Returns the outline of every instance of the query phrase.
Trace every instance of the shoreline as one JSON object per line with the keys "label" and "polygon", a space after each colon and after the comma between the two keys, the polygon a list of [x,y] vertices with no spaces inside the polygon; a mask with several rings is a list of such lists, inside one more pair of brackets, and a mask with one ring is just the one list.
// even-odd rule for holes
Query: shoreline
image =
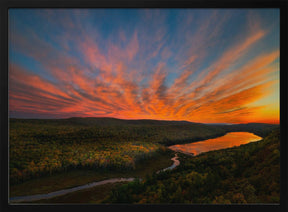
{"label": "shoreline", "polygon": [[[65,189],[60,190],[44,194],[40,194],[23,196],[17,196],[9,198],[9,204],[21,204],[25,204],[25,202],[31,202],[46,199],[50,199],[56,197],[65,195],[73,192],[91,188],[98,186],[103,185],[110,183],[125,182],[131,182],[135,180],[136,179],[140,179],[141,182],[141,178],[130,177],[128,178],[113,178],[105,180],[99,181],[94,182],[79,186],[71,188]],[[164,169],[160,170],[156,172],[157,174],[162,171],[172,170],[173,169],[180,165],[180,161],[178,159],[177,153],[175,153],[175,157],[171,158],[171,160],[175,162],[170,166]]]}

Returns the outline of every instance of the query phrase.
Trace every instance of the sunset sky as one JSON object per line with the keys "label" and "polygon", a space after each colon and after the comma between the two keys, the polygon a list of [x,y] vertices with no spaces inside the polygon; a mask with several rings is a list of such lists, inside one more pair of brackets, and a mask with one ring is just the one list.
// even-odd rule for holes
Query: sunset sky
{"label": "sunset sky", "polygon": [[81,117],[110,117],[128,119],[184,120],[205,123],[246,123],[250,122],[279,123],[279,16],[279,9],[9,9],[9,113],[11,118],[58,118]]}

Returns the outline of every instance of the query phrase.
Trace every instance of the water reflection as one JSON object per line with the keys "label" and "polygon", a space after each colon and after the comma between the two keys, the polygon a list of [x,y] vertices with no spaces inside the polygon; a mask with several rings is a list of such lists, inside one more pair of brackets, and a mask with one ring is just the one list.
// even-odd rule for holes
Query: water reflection
{"label": "water reflection", "polygon": [[203,152],[207,152],[209,151],[223,149],[242,145],[240,144],[245,144],[261,140],[262,138],[252,133],[246,132],[230,132],[223,136],[217,138],[186,144],[182,144],[170,146],[169,148],[175,151],[186,153],[190,154],[197,155]]}

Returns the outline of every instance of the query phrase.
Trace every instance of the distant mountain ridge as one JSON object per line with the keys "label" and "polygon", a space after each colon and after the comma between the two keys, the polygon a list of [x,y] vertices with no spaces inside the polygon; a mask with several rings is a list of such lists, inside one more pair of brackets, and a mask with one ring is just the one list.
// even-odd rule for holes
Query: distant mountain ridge
{"label": "distant mountain ridge", "polygon": [[209,124],[199,123],[186,121],[164,120],[142,119],[134,120],[122,119],[106,117],[70,117],[72,118],[60,119],[19,119],[11,118],[9,123],[19,123],[42,124],[46,124],[48,123],[56,126],[61,125],[71,126],[88,127],[125,127],[142,127],[166,127],[174,128],[178,127],[190,129],[198,129],[203,128],[218,131],[220,130],[224,133],[241,131],[244,132],[251,132],[262,137],[267,135],[274,129],[279,128],[280,125],[274,124],[258,123],[236,124],[219,124],[221,123]]}
{"label": "distant mountain ridge", "polygon": [[56,124],[64,124],[83,125],[93,125],[110,126],[114,126],[135,125],[155,125],[159,126],[174,125],[201,125],[201,123],[197,123],[186,121],[171,121],[163,120],[143,119],[131,120],[106,117],[70,117],[72,118],[60,119],[21,119],[11,118],[10,121],[16,121],[31,122],[31,123],[35,122],[39,123],[43,122],[47,122],[51,123],[52,122]]}
{"label": "distant mountain ridge", "polygon": [[213,126],[223,129],[228,132],[239,131],[251,132],[253,133],[259,135],[263,137],[267,136],[272,130],[279,128],[280,125],[278,124],[257,123],[256,123],[249,123],[245,124],[241,124],[225,125],[211,125]]}
{"label": "distant mountain ridge", "polygon": [[241,130],[246,130],[250,128],[262,129],[265,128],[277,127],[280,125],[276,124],[257,123],[237,124],[214,123],[203,123],[191,122],[182,120],[178,121],[174,120],[165,120],[143,119],[122,119],[107,117],[70,117],[72,118],[56,119],[26,119],[10,118],[10,121],[16,120],[22,122],[20,121],[31,122],[39,122],[37,123],[46,122],[52,122],[62,124],[66,124],[87,125],[91,125],[114,126],[121,125],[119,126],[126,125],[181,125],[206,125],[211,126],[218,127],[231,130],[235,129],[236,131]]}
{"label": "distant mountain ridge", "polygon": [[171,121],[163,120],[143,119],[138,119],[134,120],[124,119],[113,118],[105,117],[101,118],[87,117],[84,118],[80,117],[74,117],[66,119],[68,120],[75,123],[88,124],[88,123],[92,124],[111,125],[157,125],[182,125],[197,124],[201,124],[199,123],[195,123],[187,121]]}

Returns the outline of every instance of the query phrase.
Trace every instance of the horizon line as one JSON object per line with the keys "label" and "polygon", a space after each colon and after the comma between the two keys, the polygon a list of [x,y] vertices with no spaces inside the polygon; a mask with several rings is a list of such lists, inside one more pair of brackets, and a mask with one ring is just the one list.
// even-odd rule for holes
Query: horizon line
{"label": "horizon line", "polygon": [[80,118],[84,119],[86,118],[105,119],[111,119],[124,120],[131,121],[136,120],[134,121],[141,120],[147,120],[158,121],[162,121],[173,122],[171,121],[178,122],[183,122],[196,123],[210,125],[228,125],[247,124],[267,124],[280,125],[280,123],[272,123],[258,122],[254,122],[236,123],[228,123],[222,122],[224,123],[218,122],[210,123],[200,122],[196,122],[185,120],[174,120],[156,119],[136,119],[130,118],[132,119],[124,118],[106,117],[97,117],[90,116],[86,117],[82,116],[70,116],[72,117],[62,118],[40,118],[42,117],[36,118],[22,118],[12,117],[8,117],[9,119],[13,119],[32,120],[65,120],[75,118]]}

